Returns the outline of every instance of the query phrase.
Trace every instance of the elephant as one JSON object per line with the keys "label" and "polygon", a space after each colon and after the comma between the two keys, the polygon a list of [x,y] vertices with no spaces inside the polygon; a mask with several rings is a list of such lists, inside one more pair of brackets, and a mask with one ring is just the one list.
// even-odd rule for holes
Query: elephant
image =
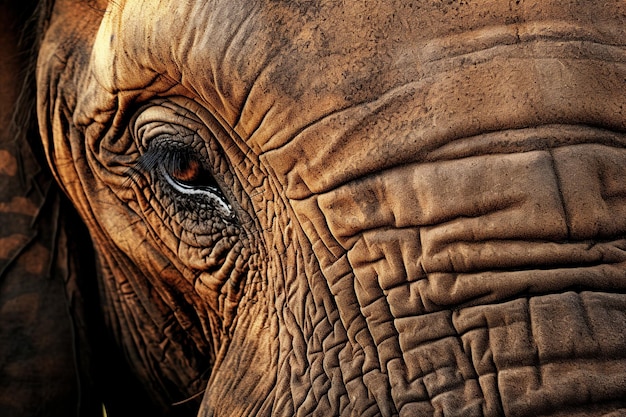
{"label": "elephant", "polygon": [[[617,416],[626,413],[626,4],[623,0],[346,0],[339,2],[307,0],[56,0],[38,2],[31,24],[32,85],[22,91],[35,102],[17,103],[17,114],[33,114],[39,127],[25,139],[50,191],[32,217],[42,229],[53,227],[60,239],[43,241],[59,267],[49,272],[57,286],[54,294],[35,282],[47,306],[69,306],[67,316],[24,324],[65,344],[59,349],[70,364],[33,389],[59,388],[52,396],[81,415],[99,415],[103,403],[108,415],[291,416]],[[18,400],[0,395],[0,407]],[[3,286],[0,301],[10,297]]]}

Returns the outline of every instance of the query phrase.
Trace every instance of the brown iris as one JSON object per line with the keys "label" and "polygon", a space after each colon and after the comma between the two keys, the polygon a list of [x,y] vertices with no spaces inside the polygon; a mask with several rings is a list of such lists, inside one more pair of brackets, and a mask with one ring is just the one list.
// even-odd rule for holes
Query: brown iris
{"label": "brown iris", "polygon": [[175,163],[169,173],[172,179],[179,182],[187,184],[194,184],[199,182],[204,171],[200,162],[196,159],[188,157],[182,157]]}

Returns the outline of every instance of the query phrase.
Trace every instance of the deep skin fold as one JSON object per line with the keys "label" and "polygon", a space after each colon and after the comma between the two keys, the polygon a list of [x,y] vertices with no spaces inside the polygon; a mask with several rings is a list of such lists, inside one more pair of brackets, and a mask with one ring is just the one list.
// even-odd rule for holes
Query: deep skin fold
{"label": "deep skin fold", "polygon": [[[115,2],[105,12],[63,1],[57,3],[42,47],[39,71],[39,113],[43,139],[52,169],[90,228],[100,259],[105,316],[135,370],[164,407],[206,389],[200,415],[395,414],[546,415],[566,407],[581,406],[581,413],[598,414],[623,406],[623,337],[598,325],[610,316],[617,330],[624,321],[623,190],[616,184],[623,173],[624,97],[608,84],[623,86],[623,5],[619,2],[582,6],[572,3],[415,4],[415,9],[398,1],[348,5],[265,2],[159,5]],[[143,147],[127,130],[133,109],[162,106],[162,99],[197,115],[208,164],[227,187],[224,192],[237,213],[241,229],[227,231],[218,215],[208,213],[202,240],[172,215],[172,198],[151,175],[131,186],[124,175],[136,164]],[[443,146],[471,136],[503,149],[492,156],[453,149],[445,160],[433,157]],[[538,134],[528,149],[518,153],[493,132]],[[474,51],[448,56],[446,39],[473,45]],[[565,133],[582,125],[594,132],[572,145]],[[603,268],[579,269],[578,250]],[[620,138],[608,147],[594,145],[604,133]],[[604,212],[594,188],[612,201]],[[585,180],[590,199],[578,193],[576,183]],[[161,33],[177,33],[181,41],[171,44]],[[69,25],[66,13],[83,17]],[[580,246],[596,247],[598,252],[585,252]],[[595,60],[613,51],[612,60]],[[573,375],[578,365],[587,377]]]}

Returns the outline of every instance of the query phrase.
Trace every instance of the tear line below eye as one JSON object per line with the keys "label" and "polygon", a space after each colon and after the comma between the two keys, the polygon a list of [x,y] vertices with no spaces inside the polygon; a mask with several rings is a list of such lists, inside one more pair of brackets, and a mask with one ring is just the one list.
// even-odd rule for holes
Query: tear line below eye
{"label": "tear line below eye", "polygon": [[189,186],[174,180],[163,166],[159,164],[158,167],[160,173],[165,179],[171,187],[181,194],[192,195],[198,195],[209,200],[213,208],[222,216],[228,219],[234,218],[232,206],[219,197],[220,191],[212,187],[207,186],[199,187],[195,187]]}

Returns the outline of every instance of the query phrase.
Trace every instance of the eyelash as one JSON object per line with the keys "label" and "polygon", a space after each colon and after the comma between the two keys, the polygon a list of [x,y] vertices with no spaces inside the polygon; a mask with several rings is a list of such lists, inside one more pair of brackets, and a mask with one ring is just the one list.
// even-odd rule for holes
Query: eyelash
{"label": "eyelash", "polygon": [[[217,183],[209,171],[205,169],[199,156],[195,155],[193,151],[180,145],[166,144],[153,144],[138,159],[135,170],[139,171],[157,173],[157,177],[162,177],[171,189],[182,196],[192,196],[201,199],[226,220],[232,220],[234,216],[233,209],[221,191]],[[192,173],[199,174],[192,177],[190,182],[176,179],[172,173],[184,174],[188,168],[193,169]]]}

